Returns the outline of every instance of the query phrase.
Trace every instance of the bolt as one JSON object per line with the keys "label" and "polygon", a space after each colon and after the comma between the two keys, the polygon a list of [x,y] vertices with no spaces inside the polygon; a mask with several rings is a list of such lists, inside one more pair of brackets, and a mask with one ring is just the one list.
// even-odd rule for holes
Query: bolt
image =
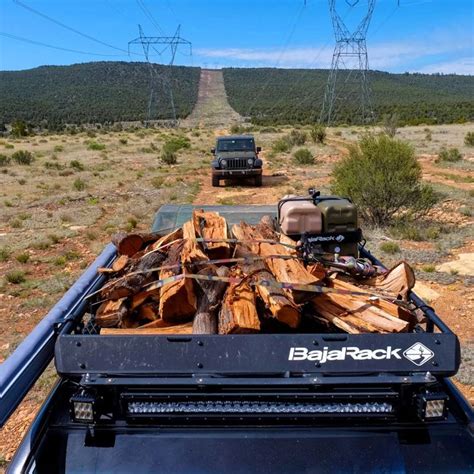
{"label": "bolt", "polygon": [[203,346],[203,342],[201,341],[197,341],[197,343],[199,346]]}
{"label": "bolt", "polygon": [[203,364],[199,362],[197,365],[198,368],[203,368]]}

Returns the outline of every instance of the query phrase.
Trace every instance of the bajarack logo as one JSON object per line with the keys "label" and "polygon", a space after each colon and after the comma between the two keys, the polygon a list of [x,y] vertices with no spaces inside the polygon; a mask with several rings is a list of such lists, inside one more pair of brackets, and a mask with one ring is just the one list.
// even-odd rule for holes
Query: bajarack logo
{"label": "bajarack logo", "polygon": [[345,240],[345,236],[341,234],[340,234],[336,236],[332,235],[328,236],[313,236],[309,238],[308,237],[308,242],[312,243],[319,242],[331,242],[335,241],[337,242],[341,242]]}
{"label": "bajarack logo", "polygon": [[346,358],[351,358],[354,360],[385,360],[394,358],[401,359],[400,353],[401,349],[400,348],[394,349],[390,346],[388,346],[384,349],[361,349],[357,347],[343,347],[338,350],[331,350],[327,347],[325,347],[321,350],[310,350],[304,347],[294,347],[290,348],[289,356],[289,360],[296,361],[308,360],[309,361],[316,361],[322,364],[328,361],[335,361],[346,360]]}
{"label": "bajarack logo", "polygon": [[429,348],[418,342],[403,352],[403,356],[409,360],[416,365],[420,366],[424,364],[429,360],[434,357],[434,353]]}
{"label": "bajarack logo", "polygon": [[[310,350],[304,347],[291,347],[288,360],[293,361],[301,361],[305,360],[318,362],[322,364],[328,361],[342,361],[351,358],[354,360],[385,360],[396,359],[401,360],[401,348],[394,348],[390,345],[385,348],[373,349],[361,349],[358,347],[342,347],[341,349],[331,350],[326,346],[320,350]],[[417,342],[403,352],[403,356],[408,360],[417,366],[421,366],[433,357],[434,353],[428,348],[421,343]]]}

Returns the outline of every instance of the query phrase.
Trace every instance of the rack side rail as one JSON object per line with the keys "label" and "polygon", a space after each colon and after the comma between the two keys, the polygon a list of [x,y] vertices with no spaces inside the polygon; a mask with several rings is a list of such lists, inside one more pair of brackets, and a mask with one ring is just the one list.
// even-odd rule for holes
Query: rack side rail
{"label": "rack side rail", "polygon": [[22,342],[0,367],[0,427],[2,427],[47,366],[54,356],[54,345],[58,331],[58,327],[75,318],[83,312],[86,304],[85,298],[89,293],[94,291],[102,285],[104,277],[98,274],[97,269],[111,264],[116,255],[116,248],[110,243],[51,310]]}

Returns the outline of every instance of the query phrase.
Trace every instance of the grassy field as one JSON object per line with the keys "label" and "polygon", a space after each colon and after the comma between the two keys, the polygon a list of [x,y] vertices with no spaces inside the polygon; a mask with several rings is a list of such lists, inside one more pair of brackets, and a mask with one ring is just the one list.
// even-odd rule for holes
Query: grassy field
{"label": "grassy field", "polygon": [[[329,130],[326,145],[307,142],[284,151],[279,146],[280,139],[295,129],[287,127],[256,127],[251,130],[262,147],[265,166],[263,189],[243,185],[211,188],[209,148],[213,146],[215,135],[231,132],[225,129],[198,128],[177,130],[141,129],[133,131],[68,135],[44,135],[15,139],[5,138],[0,141],[0,154],[13,159],[15,151],[30,152],[34,160],[28,165],[15,162],[0,167],[0,310],[0,363],[4,360],[61,296],[110,239],[110,235],[119,230],[149,230],[155,212],[163,203],[242,204],[274,203],[286,193],[305,193],[308,186],[315,186],[325,192],[329,191],[332,167],[346,151],[346,144],[366,132],[360,128],[335,128]],[[471,366],[474,344],[474,323],[471,316],[474,303],[472,293],[474,277],[454,271],[439,271],[439,265],[457,258],[460,253],[474,255],[472,206],[474,199],[474,149],[463,145],[464,134],[474,126],[470,124],[403,128],[396,135],[412,142],[420,156],[425,178],[433,183],[442,194],[442,199],[425,220],[415,226],[365,229],[369,247],[389,265],[404,259],[413,265],[422,284],[420,292],[430,293],[430,302],[447,322],[459,333],[467,362],[458,378],[464,385],[465,394],[474,400],[474,379]],[[55,379],[54,370],[49,368],[0,434],[0,465],[10,458],[39,405]],[[165,141],[184,137],[189,140],[189,147],[177,151],[177,164],[167,165],[159,158]],[[436,163],[437,154],[442,146],[458,148],[464,157],[455,163]],[[293,154],[299,147],[307,147],[314,158],[314,164],[305,166],[295,163]],[[307,133],[308,129],[300,128],[298,132]]]}

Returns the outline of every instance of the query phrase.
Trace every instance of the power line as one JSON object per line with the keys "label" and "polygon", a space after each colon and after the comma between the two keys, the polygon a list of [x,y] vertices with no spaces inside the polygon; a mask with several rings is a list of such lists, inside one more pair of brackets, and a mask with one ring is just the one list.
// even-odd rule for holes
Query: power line
{"label": "power line", "polygon": [[96,53],[78,50],[60,47],[22,37],[17,36],[2,32],[0,32],[0,35],[8,38],[17,40],[36,45],[58,50],[80,54],[97,56],[106,57],[121,57],[124,55],[114,54],[106,54]]}
{"label": "power line", "polygon": [[[77,34],[85,38],[102,45],[121,52],[127,54],[128,54],[128,51],[119,47],[113,45],[96,38],[67,25],[66,24],[47,15],[31,7],[23,2],[19,0],[13,0],[17,5],[51,22],[56,24],[61,27]],[[143,55],[136,53],[132,53],[136,55],[142,56]]]}
{"label": "power line", "polygon": [[164,32],[160,26],[155,19],[153,15],[145,3],[144,0],[136,0],[137,3],[140,8],[159,32],[164,36]]}

